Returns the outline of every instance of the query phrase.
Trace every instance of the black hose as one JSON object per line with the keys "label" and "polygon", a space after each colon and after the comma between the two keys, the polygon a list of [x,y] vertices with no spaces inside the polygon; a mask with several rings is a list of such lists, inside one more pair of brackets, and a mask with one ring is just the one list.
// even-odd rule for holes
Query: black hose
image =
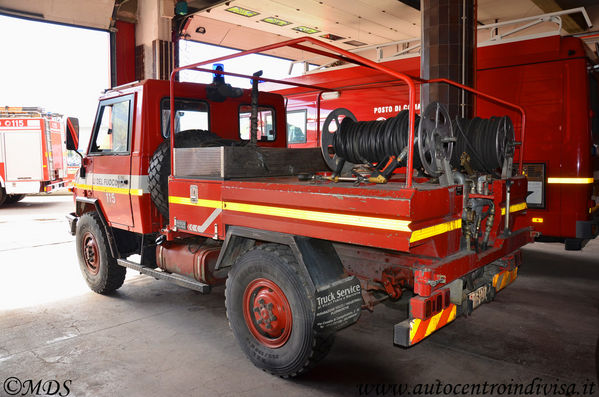
{"label": "black hose", "polygon": [[[338,131],[334,135],[332,144],[336,155],[353,164],[370,164],[380,162],[391,156],[397,156],[408,145],[409,125],[409,111],[405,110],[400,112],[394,117],[385,120],[356,122],[347,117],[343,119]],[[421,163],[415,150],[414,167],[419,167]],[[415,125],[415,132],[419,126],[420,117],[416,114]]]}

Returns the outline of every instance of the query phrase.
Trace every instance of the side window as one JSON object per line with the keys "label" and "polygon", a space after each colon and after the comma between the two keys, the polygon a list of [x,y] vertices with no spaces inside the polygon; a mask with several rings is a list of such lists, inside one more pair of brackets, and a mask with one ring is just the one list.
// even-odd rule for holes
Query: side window
{"label": "side window", "polygon": [[[175,133],[186,130],[192,129],[209,130],[209,119],[208,104],[202,101],[187,99],[175,99]],[[164,138],[170,137],[170,98],[163,98],[161,101],[161,116],[162,134]]]}
{"label": "side window", "polygon": [[291,111],[287,112],[287,141],[289,144],[300,143],[306,143],[307,119],[307,110],[299,110]]}
{"label": "side window", "polygon": [[[274,109],[264,106],[258,106],[257,123],[257,137],[258,141],[265,141],[270,142],[276,140],[275,119],[275,114]],[[250,127],[251,105],[242,105],[239,109],[239,135],[242,140],[250,140]]]}
{"label": "side window", "polygon": [[99,121],[91,149],[91,153],[127,153],[129,150],[130,114],[132,99],[130,96],[127,100],[110,101],[100,107]]}

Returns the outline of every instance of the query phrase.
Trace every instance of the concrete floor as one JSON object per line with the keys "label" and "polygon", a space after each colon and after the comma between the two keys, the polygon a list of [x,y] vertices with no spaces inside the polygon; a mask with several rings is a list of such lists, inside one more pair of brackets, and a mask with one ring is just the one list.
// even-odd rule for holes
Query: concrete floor
{"label": "concrete floor", "polygon": [[[90,292],[80,275],[72,238],[68,233],[64,216],[73,206],[70,196],[27,197],[20,203],[0,208],[0,385],[10,376],[21,379],[70,381],[70,396],[284,396],[359,395],[359,384],[396,384],[477,383],[529,384],[537,377],[536,384],[577,384],[580,394],[585,383],[597,382],[596,361],[599,332],[599,241],[592,242],[581,252],[566,252],[560,244],[535,244],[526,249],[518,280],[498,295],[495,301],[476,310],[470,318],[460,318],[416,346],[406,350],[392,345],[393,324],[398,321],[398,311],[381,305],[374,313],[364,312],[358,324],[340,332],[329,356],[310,373],[296,380],[283,380],[261,372],[248,361],[237,346],[226,320],[222,287],[207,296],[167,283],[129,272],[128,279],[116,295],[107,298]],[[0,396],[7,393],[0,387]]]}

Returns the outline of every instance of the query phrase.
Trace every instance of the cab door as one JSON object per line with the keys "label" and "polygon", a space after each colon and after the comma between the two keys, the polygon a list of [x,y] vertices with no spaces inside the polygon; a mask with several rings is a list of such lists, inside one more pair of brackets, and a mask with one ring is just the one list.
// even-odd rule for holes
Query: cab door
{"label": "cab door", "polygon": [[134,105],[135,95],[131,94],[100,102],[88,151],[89,167],[93,174],[86,179],[91,181],[93,197],[99,200],[107,220],[112,226],[121,226],[132,227],[133,223],[131,203],[131,157]]}

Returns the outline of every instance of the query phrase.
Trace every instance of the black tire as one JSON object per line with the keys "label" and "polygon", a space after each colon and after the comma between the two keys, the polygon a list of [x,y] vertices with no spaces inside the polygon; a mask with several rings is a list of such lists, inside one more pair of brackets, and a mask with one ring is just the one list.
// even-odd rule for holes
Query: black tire
{"label": "black tire", "polygon": [[[242,255],[235,263],[226,281],[225,304],[230,326],[241,348],[254,365],[274,375],[285,377],[294,377],[305,372],[326,356],[334,341],[334,334],[322,335],[317,334],[314,329],[315,315],[315,297],[303,273],[299,272],[299,267],[295,258],[289,247],[275,244],[265,244],[254,248]],[[292,322],[287,338],[280,342],[282,346],[270,347],[253,334],[259,328],[256,324],[263,322],[262,317],[252,317],[247,322],[244,313],[244,305],[249,316],[255,316],[251,306],[257,299],[252,286],[261,279],[273,283],[282,291],[290,309]],[[271,322],[280,320],[274,316],[270,306],[269,310]],[[260,294],[264,291],[274,292],[267,287],[262,287]],[[279,305],[277,313],[280,318],[285,311],[281,311]],[[277,339],[268,339],[264,333],[263,338],[276,343]],[[286,334],[283,328],[281,335]],[[255,325],[247,323],[253,321]]]}
{"label": "black tire", "polygon": [[575,238],[568,238],[564,240],[565,246],[565,250],[570,251],[577,251],[581,250],[584,246],[585,241],[583,239]]}
{"label": "black tire", "polygon": [[12,195],[7,195],[5,203],[8,204],[15,203],[21,201],[25,196],[25,194],[16,194]]}
{"label": "black tire", "polygon": [[7,196],[4,189],[0,185],[0,206],[2,206],[5,202],[7,198]]}
{"label": "black tire", "polygon": [[124,281],[126,273],[126,268],[118,265],[115,258],[111,255],[105,230],[97,213],[93,212],[88,212],[81,216],[77,222],[76,241],[77,253],[82,274],[91,290],[100,294],[109,294],[121,287]]}
{"label": "black tire", "polygon": [[[168,203],[168,178],[171,172],[170,161],[170,139],[165,139],[158,147],[151,158],[148,171],[148,183],[152,201],[165,218],[169,218]],[[187,148],[204,146],[210,142],[216,142],[225,141],[216,135],[208,131],[202,130],[185,130],[176,134],[175,139],[175,148]]]}

